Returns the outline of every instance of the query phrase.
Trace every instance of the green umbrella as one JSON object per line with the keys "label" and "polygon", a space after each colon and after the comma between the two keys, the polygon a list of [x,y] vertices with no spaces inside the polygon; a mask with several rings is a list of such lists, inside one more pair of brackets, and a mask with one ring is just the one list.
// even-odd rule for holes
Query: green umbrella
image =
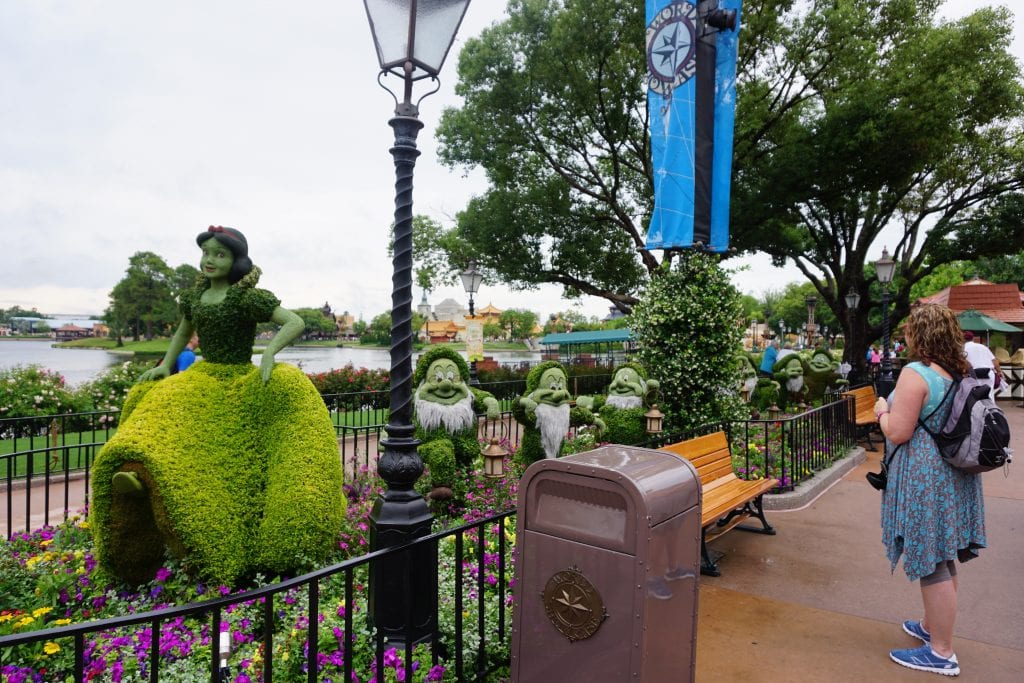
{"label": "green umbrella", "polygon": [[979,332],[1005,332],[1009,333],[1020,332],[1021,330],[1014,326],[1003,322],[974,309],[969,309],[957,315],[961,329]]}

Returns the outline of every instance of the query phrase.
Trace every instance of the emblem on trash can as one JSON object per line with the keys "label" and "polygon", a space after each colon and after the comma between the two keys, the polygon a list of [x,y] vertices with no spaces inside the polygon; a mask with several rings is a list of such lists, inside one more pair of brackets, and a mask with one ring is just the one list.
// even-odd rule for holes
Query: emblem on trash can
{"label": "emblem on trash can", "polygon": [[607,615],[603,601],[598,591],[576,567],[571,567],[567,570],[558,572],[549,579],[542,594],[545,612],[555,628],[571,642],[586,639],[594,635]]}

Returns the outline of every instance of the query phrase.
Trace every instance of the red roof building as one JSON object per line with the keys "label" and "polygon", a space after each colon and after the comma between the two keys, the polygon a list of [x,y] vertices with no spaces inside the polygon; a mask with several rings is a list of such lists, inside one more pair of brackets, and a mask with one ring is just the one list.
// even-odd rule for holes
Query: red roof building
{"label": "red roof building", "polygon": [[1022,294],[1016,284],[996,284],[977,278],[967,282],[944,289],[928,297],[924,297],[918,300],[922,303],[937,303],[945,305],[958,313],[971,309],[974,309],[1008,324],[1019,325],[1024,324],[1024,302],[1022,302]]}

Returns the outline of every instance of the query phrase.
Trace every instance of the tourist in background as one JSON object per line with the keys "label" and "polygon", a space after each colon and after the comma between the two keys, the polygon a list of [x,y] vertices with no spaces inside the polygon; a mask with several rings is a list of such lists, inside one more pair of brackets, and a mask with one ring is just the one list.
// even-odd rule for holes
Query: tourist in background
{"label": "tourist in background", "polygon": [[965,331],[963,335],[964,341],[964,353],[975,377],[987,383],[990,387],[990,397],[995,400],[996,377],[1000,370],[999,364],[993,353],[987,346],[974,341],[974,334],[970,331]]}

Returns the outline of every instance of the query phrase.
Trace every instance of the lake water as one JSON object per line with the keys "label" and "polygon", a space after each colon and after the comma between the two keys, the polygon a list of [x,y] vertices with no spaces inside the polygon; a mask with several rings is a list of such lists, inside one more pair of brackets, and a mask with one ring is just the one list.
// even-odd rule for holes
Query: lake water
{"label": "lake water", "polygon": [[[19,365],[39,365],[61,373],[69,384],[76,385],[92,379],[112,365],[125,360],[127,356],[102,350],[53,348],[50,341],[34,341],[10,340],[0,342],[0,370]],[[320,372],[343,367],[350,363],[354,366],[374,369],[391,367],[389,350],[354,347],[289,347],[276,354],[277,361],[293,364],[308,373]],[[518,363],[524,361],[539,362],[541,353],[501,351],[487,354],[500,364]],[[259,356],[254,356],[254,362],[259,363]]]}

